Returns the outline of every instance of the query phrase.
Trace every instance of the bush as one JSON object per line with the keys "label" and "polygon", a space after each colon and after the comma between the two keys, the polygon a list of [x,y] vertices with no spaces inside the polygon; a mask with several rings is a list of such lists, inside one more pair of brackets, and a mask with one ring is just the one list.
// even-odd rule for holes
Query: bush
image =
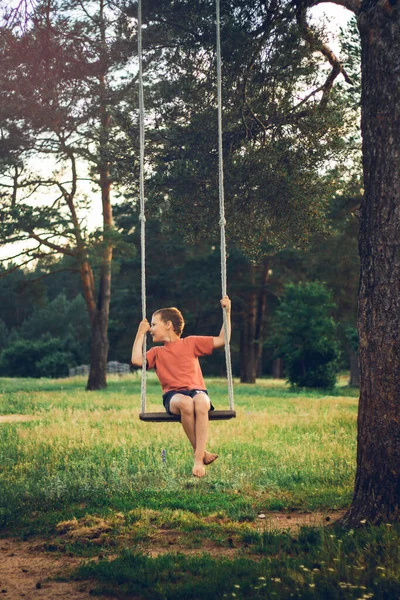
{"label": "bush", "polygon": [[19,337],[25,340],[30,340],[35,341],[46,336],[49,338],[58,339],[63,342],[62,351],[66,351],[70,352],[77,358],[78,364],[87,362],[90,349],[90,325],[84,300],[81,295],[69,302],[64,293],[60,293],[56,298],[44,306],[36,306],[33,311],[30,317],[24,321],[18,331]]}
{"label": "bush", "polygon": [[300,387],[323,388],[332,388],[335,384],[338,370],[339,346],[336,337],[336,324],[330,314],[335,307],[331,301],[330,294],[322,284],[316,283],[291,284],[287,285],[279,307],[275,316],[277,355],[283,357],[286,375],[290,383]]}
{"label": "bush", "polygon": [[56,378],[69,376],[69,366],[75,364],[71,353],[67,352],[57,351],[56,352],[45,356],[43,359],[36,363],[36,367],[40,377]]}
{"label": "bush", "polygon": [[51,338],[34,341],[28,340],[17,340],[5,349],[0,355],[0,374],[4,376],[13,377],[55,377],[62,376],[68,373],[68,366],[75,364],[73,357],[70,353],[64,351],[62,342],[57,338]]}

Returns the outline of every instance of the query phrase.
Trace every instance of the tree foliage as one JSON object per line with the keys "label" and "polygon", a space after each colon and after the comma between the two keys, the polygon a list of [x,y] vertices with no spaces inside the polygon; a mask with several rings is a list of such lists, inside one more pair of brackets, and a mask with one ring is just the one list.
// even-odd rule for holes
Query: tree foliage
{"label": "tree foliage", "polygon": [[7,347],[0,355],[0,372],[1,376],[16,377],[60,377],[68,375],[68,366],[74,365],[74,358],[72,354],[64,350],[62,342],[58,339],[45,337],[37,341],[19,339]]}
{"label": "tree foliage", "polygon": [[335,307],[327,290],[323,285],[317,282],[310,282],[302,284],[290,284],[285,287],[285,291],[275,315],[277,354],[283,357],[287,377],[290,383],[299,387],[322,388],[330,388],[335,385],[338,368],[339,349],[336,337],[336,325],[331,315],[332,311]]}
{"label": "tree foliage", "polygon": [[[334,90],[325,94],[324,78],[318,56],[303,43],[293,10],[285,3],[244,2],[238,0],[222,6],[223,111],[226,212],[231,243],[254,255],[262,254],[268,246],[278,248],[290,244],[303,245],[314,231],[323,231],[327,200],[338,185],[330,175],[330,167],[345,160],[346,132],[350,125],[350,116]],[[155,154],[156,167],[147,182],[153,210],[168,211],[191,241],[216,231],[218,224],[218,174],[214,6],[212,2],[197,4],[184,2],[171,4],[166,10],[163,4],[153,3],[146,8],[148,51],[153,71],[163,70],[163,76],[147,88],[148,112],[155,115],[154,126],[148,128],[148,146],[150,155]],[[150,44],[154,39],[164,44],[164,51],[158,57]]]}

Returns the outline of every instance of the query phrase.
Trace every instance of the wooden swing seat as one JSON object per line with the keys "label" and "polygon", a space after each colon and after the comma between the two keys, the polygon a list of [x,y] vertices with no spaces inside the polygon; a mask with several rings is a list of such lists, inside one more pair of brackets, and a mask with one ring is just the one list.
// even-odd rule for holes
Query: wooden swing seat
{"label": "wooden swing seat", "polygon": [[[165,412],[146,412],[144,413],[140,413],[139,416],[140,420],[148,422],[180,422],[180,415],[172,415]],[[228,420],[236,417],[236,412],[233,410],[215,410],[209,412],[209,420]]]}

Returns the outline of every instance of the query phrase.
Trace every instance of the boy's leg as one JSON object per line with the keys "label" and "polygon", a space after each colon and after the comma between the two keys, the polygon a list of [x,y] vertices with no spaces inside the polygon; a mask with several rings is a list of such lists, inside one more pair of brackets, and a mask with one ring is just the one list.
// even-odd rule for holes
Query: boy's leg
{"label": "boy's leg", "polygon": [[210,464],[219,457],[218,455],[210,453],[206,451],[206,445],[208,436],[209,420],[208,414],[211,406],[211,402],[207,394],[203,393],[199,393],[194,396],[195,426],[196,445],[195,452],[195,465],[192,473],[197,476],[203,476],[205,473],[204,465]]}
{"label": "boy's leg", "polygon": [[194,396],[193,400],[194,404],[195,422],[195,437],[196,441],[193,474],[198,477],[205,476],[204,458],[206,450],[206,445],[208,434],[208,424],[209,426],[208,412],[210,408],[210,401],[207,395],[203,393],[199,393]]}
{"label": "boy's leg", "polygon": [[173,414],[177,414],[181,416],[181,423],[186,434],[194,450],[196,449],[195,415],[194,410],[194,404],[193,399],[189,396],[177,393],[171,399],[169,409]]}
{"label": "boy's leg", "polygon": [[204,465],[208,465],[216,459],[217,455],[209,453],[205,451],[208,433],[208,414],[211,404],[210,400],[206,394],[202,393],[196,394],[193,399],[189,396],[177,393],[171,398],[169,409],[174,414],[180,414],[183,428],[192,446],[195,453],[195,463],[192,471],[194,476],[201,477],[205,475],[205,470]]}

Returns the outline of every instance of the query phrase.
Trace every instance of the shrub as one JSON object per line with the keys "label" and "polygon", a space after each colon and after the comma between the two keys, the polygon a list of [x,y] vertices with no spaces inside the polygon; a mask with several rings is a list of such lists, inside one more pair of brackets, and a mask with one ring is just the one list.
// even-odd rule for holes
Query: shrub
{"label": "shrub", "polygon": [[35,364],[40,377],[56,378],[68,376],[69,370],[69,366],[75,364],[72,354],[68,352],[58,351],[47,355]]}
{"label": "shrub", "polygon": [[57,338],[51,338],[34,341],[28,340],[18,340],[13,343],[3,350],[0,356],[0,374],[4,376],[13,377],[40,377],[45,376],[50,377],[61,376],[68,372],[68,366],[74,364],[72,355],[68,352],[64,352],[62,342]]}
{"label": "shrub", "polygon": [[329,292],[321,283],[314,283],[291,284],[287,285],[275,316],[275,342],[277,346],[277,355],[283,357],[285,366],[285,372],[289,382],[300,387],[323,388],[332,388],[335,384],[338,370],[339,346],[336,337],[336,324],[330,314],[335,307],[331,300]]}

